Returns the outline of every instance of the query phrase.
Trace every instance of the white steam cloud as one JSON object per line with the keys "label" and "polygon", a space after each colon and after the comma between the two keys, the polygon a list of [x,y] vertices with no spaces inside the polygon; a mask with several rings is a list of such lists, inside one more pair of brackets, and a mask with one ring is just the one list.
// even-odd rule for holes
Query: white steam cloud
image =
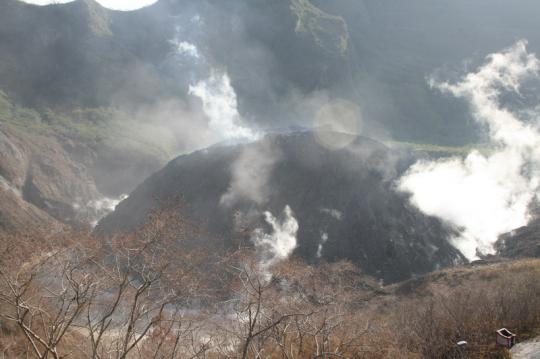
{"label": "white steam cloud", "polygon": [[236,93],[231,85],[229,76],[226,73],[218,74],[214,70],[210,77],[195,84],[189,86],[189,93],[201,99],[203,106],[203,111],[209,119],[209,125],[210,129],[218,133],[223,140],[242,141],[252,141],[256,140],[260,137],[259,133],[242,124],[242,120],[238,110],[238,106]]}
{"label": "white steam cloud", "polygon": [[114,211],[117,205],[124,200],[128,198],[128,194],[124,194],[116,198],[103,197],[103,198],[91,201],[86,205],[85,209],[92,220],[91,224],[93,228],[97,225],[98,221],[110,213]]}
{"label": "white steam cloud", "polygon": [[181,41],[175,40],[171,42],[176,46],[177,53],[195,58],[195,59],[199,59],[200,55],[198,49],[195,45],[191,43],[186,41]]}
{"label": "white steam cloud", "polygon": [[286,259],[290,256],[297,245],[297,240],[296,236],[299,228],[299,225],[290,207],[287,204],[284,209],[282,218],[278,219],[268,211],[264,213],[265,219],[272,229],[271,233],[266,233],[260,228],[254,231],[252,238],[255,247],[262,257],[261,268],[266,273],[270,267],[279,262]]}
{"label": "white steam cloud", "polygon": [[536,196],[539,188],[540,172],[540,134],[538,130],[538,113],[532,122],[523,117],[525,112],[513,110],[502,105],[503,96],[514,95],[521,96],[520,91],[524,82],[539,78],[540,61],[534,55],[527,52],[527,41],[520,41],[508,49],[488,56],[485,64],[476,71],[468,74],[456,83],[430,81],[432,86],[469,102],[475,119],[487,129],[493,150],[487,155],[473,149],[464,159],[457,157],[435,161],[421,161],[412,166],[398,182],[398,189],[411,193],[411,202],[427,214],[436,216],[454,225],[461,231],[461,235],[453,240],[454,245],[469,259],[477,258],[478,253],[487,254],[494,252],[493,246],[499,235],[527,224],[529,217],[529,206]]}
{"label": "white steam cloud", "polygon": [[325,232],[324,231],[321,235],[321,239],[318,245],[316,256],[318,258],[322,258],[323,246],[328,240],[328,234]]}
{"label": "white steam cloud", "polygon": [[336,209],[332,208],[321,208],[320,210],[322,214],[323,213],[327,214],[333,218],[339,221],[341,221],[343,217],[343,213],[340,211]]}
{"label": "white steam cloud", "polygon": [[231,181],[228,190],[220,199],[220,204],[226,206],[232,206],[241,201],[252,201],[259,205],[264,204],[267,200],[270,194],[270,188],[269,184],[271,172],[275,164],[281,158],[281,153],[277,150],[273,148],[269,142],[263,141],[258,145],[245,148],[231,166]]}

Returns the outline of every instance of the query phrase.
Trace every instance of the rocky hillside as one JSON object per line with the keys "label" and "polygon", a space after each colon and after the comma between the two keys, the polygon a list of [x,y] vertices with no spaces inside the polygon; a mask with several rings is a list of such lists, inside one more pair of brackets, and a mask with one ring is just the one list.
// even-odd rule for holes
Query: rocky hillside
{"label": "rocky hillside", "polygon": [[512,258],[535,257],[540,257],[540,212],[537,206],[534,212],[534,217],[527,226],[522,227],[515,230],[502,236],[497,243],[496,247],[499,254],[504,257]]}
{"label": "rocky hillside", "polygon": [[[48,109],[34,110],[15,103],[0,90],[0,181],[4,199],[0,204],[0,228],[25,231],[32,227],[44,227],[43,223],[49,222],[53,219],[76,227],[87,226],[102,216],[110,205],[106,196],[114,197],[115,193],[136,185],[146,175],[159,168],[165,156],[149,142],[141,141],[136,129],[130,129],[109,119],[113,112],[97,109],[75,109],[66,114],[55,112]],[[118,139],[118,133],[127,133],[122,140]]]}
{"label": "rocky hillside", "polygon": [[[133,12],[110,11],[92,0],[78,0],[67,4],[38,7],[15,0],[0,1],[0,92],[0,123],[4,123],[1,163],[3,187],[13,189],[2,211],[22,223],[46,216],[70,223],[79,223],[76,207],[90,203],[102,195],[115,196],[128,192],[173,157],[207,145],[193,128],[206,127],[210,121],[199,98],[190,93],[190,85],[206,81],[216,72],[230,76],[232,106],[247,127],[271,129],[300,125],[312,128],[316,111],[336,98],[349,100],[359,106],[360,130],[369,137],[380,136],[445,145],[466,143],[478,138],[463,103],[438,94],[428,87],[425,77],[442,68],[460,67],[463,59],[472,58],[473,62],[522,38],[528,39],[531,52],[540,49],[535,15],[540,4],[532,0],[524,0],[520,7],[509,9],[502,1],[478,0],[473,2],[461,0],[443,4],[414,0],[397,4],[390,0],[334,1],[282,0],[276,1],[254,0],[161,0],[152,6]],[[8,149],[17,148],[25,159],[15,164]],[[317,245],[304,250],[307,257],[314,256]],[[370,221],[378,215],[366,212],[363,220]],[[25,205],[11,196],[20,192]],[[27,208],[35,208],[45,212],[38,215]],[[283,210],[276,202],[273,214]],[[31,213],[24,219],[16,213]],[[12,206],[21,203],[17,210]]]}
{"label": "rocky hillside", "polygon": [[0,189],[3,199],[0,208],[0,227],[11,231],[51,225],[55,220],[76,225],[80,225],[88,221],[92,215],[85,210],[91,202],[101,198],[92,179],[83,165],[73,159],[61,143],[53,139],[43,136],[22,133],[13,128],[0,125]]}
{"label": "rocky hillside", "polygon": [[[188,98],[189,85],[208,77],[213,70],[227,71],[239,99],[239,108],[242,115],[259,126],[274,128],[296,124],[311,125],[309,106],[328,97],[342,97],[359,104],[364,114],[363,128],[371,135],[389,134],[401,140],[443,144],[463,144],[477,139],[464,104],[432,91],[425,78],[442,69],[461,68],[464,59],[478,62],[487,54],[509,46],[520,38],[528,39],[531,52],[538,51],[540,47],[535,16],[540,6],[535,0],[523,0],[518,7],[510,9],[501,1],[477,0],[473,2],[462,0],[445,3],[427,3],[423,0],[415,0],[399,3],[389,0],[335,1],[281,0],[277,1],[251,0],[218,1],[162,0],[152,6],[133,12],[109,11],[92,0],[79,0],[68,4],[40,7],[28,5],[16,0],[6,0],[0,3],[0,87],[16,100],[27,106],[86,107],[121,105],[136,107],[168,98]],[[196,58],[179,53],[179,43],[196,50]]]}
{"label": "rocky hillside", "polygon": [[[257,227],[271,232],[262,213],[268,211],[279,218],[285,207],[289,206],[299,226],[295,253],[312,262],[320,257],[330,260],[348,259],[358,263],[363,270],[385,280],[394,281],[461,262],[463,257],[446,240],[452,232],[436,219],[425,216],[408,204],[407,198],[393,189],[393,180],[412,158],[370,139],[331,132],[322,131],[269,135],[256,143],[233,146],[217,146],[177,158],[142,184],[108,216],[99,223],[96,232],[103,234],[134,230],[143,224],[152,210],[173,206],[200,229],[197,239],[201,241],[212,241],[216,247],[234,248],[240,245],[249,245]],[[329,141],[348,145],[339,149],[327,147]]]}
{"label": "rocky hillside", "polygon": [[[124,90],[143,94],[142,87],[146,87],[149,96],[157,95],[148,90],[148,86],[138,81],[141,77],[134,76],[135,72],[148,73],[146,79],[151,81],[154,71],[149,63],[132,52],[127,45],[114,35],[112,13],[92,0],[81,0],[72,3],[42,7],[30,5],[14,0],[5,0],[0,5],[0,87],[6,91],[17,101],[28,107],[50,107],[69,108],[74,106],[93,107],[105,105],[111,102],[112,97]],[[150,41],[155,45],[160,39],[154,36]],[[166,34],[160,34],[164,37],[160,42],[166,42]]]}

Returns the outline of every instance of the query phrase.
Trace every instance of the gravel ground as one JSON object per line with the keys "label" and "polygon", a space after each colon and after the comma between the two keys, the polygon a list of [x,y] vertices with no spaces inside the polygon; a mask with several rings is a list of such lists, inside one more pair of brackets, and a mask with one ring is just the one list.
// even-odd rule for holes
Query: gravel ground
{"label": "gravel ground", "polygon": [[512,359],[540,359],[540,337],[517,344],[511,349]]}

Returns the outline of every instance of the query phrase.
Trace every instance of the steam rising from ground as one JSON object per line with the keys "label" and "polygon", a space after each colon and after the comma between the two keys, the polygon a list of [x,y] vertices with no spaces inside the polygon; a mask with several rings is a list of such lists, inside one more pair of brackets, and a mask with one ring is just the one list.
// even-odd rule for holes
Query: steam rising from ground
{"label": "steam rising from ground", "polygon": [[321,235],[321,239],[318,245],[316,256],[318,258],[322,258],[323,246],[328,240],[328,234],[325,232],[324,231]]}
{"label": "steam rising from ground", "polygon": [[323,213],[327,214],[333,218],[337,220],[341,221],[343,217],[343,213],[340,211],[336,209],[330,208],[322,208],[319,210]]}
{"label": "steam rising from ground", "polygon": [[461,232],[461,236],[454,239],[454,244],[469,259],[475,259],[479,253],[486,254],[494,252],[493,245],[499,235],[527,224],[529,217],[529,206],[536,196],[539,188],[540,174],[540,134],[538,130],[538,114],[525,116],[522,110],[518,111],[502,105],[502,100],[511,95],[522,97],[520,90],[523,84],[532,80],[538,80],[540,62],[534,55],[527,52],[526,41],[520,41],[510,48],[488,56],[485,64],[476,71],[468,74],[457,83],[437,82],[431,79],[431,85],[439,90],[469,101],[475,119],[487,129],[494,150],[487,155],[473,149],[464,159],[457,157],[435,161],[421,161],[412,166],[398,182],[398,189],[411,193],[411,202],[427,214],[439,217],[456,226]]}
{"label": "steam rising from ground", "polygon": [[[219,70],[221,66],[212,62],[204,51],[204,47],[198,46],[200,34],[204,32],[204,22],[198,14],[187,18],[183,17],[178,19],[175,35],[169,40],[170,50],[166,65],[171,74],[171,81],[176,83],[179,92],[177,97],[158,97],[149,102],[133,103],[132,98],[141,96],[134,88],[115,96],[115,106],[121,109],[115,121],[129,129],[135,139],[156,149],[163,152],[166,159],[207,147],[220,142],[236,143],[253,141],[259,138],[259,133],[246,123],[239,113],[237,95],[226,72]],[[151,84],[145,69],[130,70],[137,83]],[[116,145],[119,139],[113,138]]]}
{"label": "steam rising from ground", "polygon": [[247,147],[234,162],[231,167],[231,181],[228,190],[220,199],[220,204],[227,206],[231,206],[240,201],[252,201],[259,205],[264,204],[267,200],[270,193],[270,188],[269,183],[271,172],[275,164],[279,159],[281,155],[277,150],[273,149],[269,142],[263,141],[260,145]]}
{"label": "steam rising from ground", "polygon": [[[361,116],[359,107],[357,105],[345,100],[334,100],[327,103],[319,108],[315,115],[314,124],[316,137],[321,145],[332,150],[340,149],[346,147],[352,143],[361,130]],[[349,136],[342,135],[347,133]]]}
{"label": "steam rising from ground", "polygon": [[220,134],[223,139],[241,141],[253,141],[259,138],[259,134],[250,128],[243,125],[238,110],[238,106],[236,93],[231,85],[229,76],[225,73],[219,75],[215,70],[208,78],[199,82],[189,87],[189,93],[200,98],[203,105],[203,110],[209,119],[209,125],[210,129]]}
{"label": "steam rising from ground", "polygon": [[271,233],[266,233],[260,228],[255,230],[252,237],[252,241],[262,258],[261,263],[261,270],[266,273],[271,266],[287,258],[291,255],[297,244],[297,240],[296,236],[299,228],[299,224],[295,218],[290,207],[286,205],[281,219],[274,217],[273,214],[267,211],[264,214],[265,220],[271,228]]}
{"label": "steam rising from ground", "polygon": [[96,226],[99,220],[115,210],[116,207],[119,203],[128,198],[128,194],[124,194],[116,198],[104,197],[100,199],[91,201],[84,207],[88,212],[88,214],[92,221],[91,224],[93,227]]}
{"label": "steam rising from ground", "polygon": [[200,59],[200,55],[197,47],[193,44],[189,42],[185,41],[178,41],[176,39],[170,42],[177,47],[176,48],[178,54],[190,56],[196,59]]}

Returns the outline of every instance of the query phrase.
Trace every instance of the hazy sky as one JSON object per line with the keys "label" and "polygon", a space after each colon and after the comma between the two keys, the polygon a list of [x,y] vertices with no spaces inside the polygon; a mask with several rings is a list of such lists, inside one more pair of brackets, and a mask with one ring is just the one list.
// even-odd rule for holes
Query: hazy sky
{"label": "hazy sky", "polygon": [[[120,10],[132,10],[147,6],[157,2],[157,0],[95,0],[103,6],[111,9]],[[29,3],[39,5],[46,5],[54,3],[67,3],[75,0],[20,0]]]}

